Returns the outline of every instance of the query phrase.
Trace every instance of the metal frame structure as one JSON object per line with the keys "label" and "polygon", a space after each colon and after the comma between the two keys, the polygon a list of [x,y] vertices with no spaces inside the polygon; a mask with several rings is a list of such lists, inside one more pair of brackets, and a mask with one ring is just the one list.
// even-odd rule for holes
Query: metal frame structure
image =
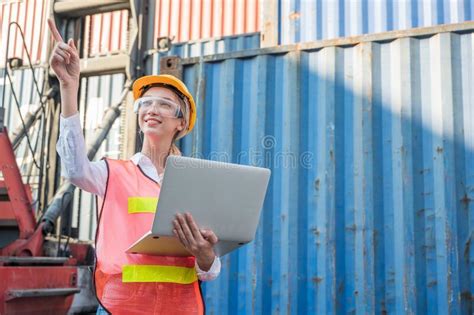
{"label": "metal frame structure", "polygon": [[[81,309],[81,304],[91,308],[90,287],[92,282],[89,273],[79,264],[88,264],[88,244],[69,244],[69,238],[74,237],[68,228],[67,242],[61,249],[61,235],[67,226],[72,224],[70,202],[73,198],[75,187],[67,181],[61,182],[60,176],[60,165],[56,150],[56,142],[59,135],[60,96],[58,79],[51,72],[44,93],[41,97],[42,103],[48,102],[52,112],[43,128],[48,131],[50,140],[46,145],[45,175],[40,181],[45,189],[38,194],[40,205],[48,205],[41,210],[42,216],[38,219],[33,214],[31,196],[25,196],[29,190],[24,187],[13,151],[42,115],[42,107],[27,116],[23,125],[15,130],[12,144],[4,131],[0,143],[10,153],[5,156],[0,191],[4,197],[0,219],[1,223],[10,224],[12,228],[2,230],[3,247],[0,251],[0,274],[5,280],[0,290],[5,293],[0,301],[0,312],[26,312],[34,310],[38,314],[48,313],[53,309],[58,313],[64,313],[72,306],[76,311]],[[148,1],[131,1],[115,0],[97,1],[85,0],[79,1],[51,1],[51,17],[55,20],[62,37],[66,39],[73,38],[80,52],[81,82],[83,78],[120,73],[125,75],[125,82],[119,100],[108,108],[96,129],[93,140],[87,150],[88,158],[93,159],[115,122],[125,112],[126,129],[136,129],[136,115],[128,110],[132,106],[126,106],[122,112],[123,105],[132,101],[130,90],[131,83],[135,78],[144,74],[144,55],[152,45],[153,38],[140,31],[148,28],[148,23],[155,21],[148,16]],[[129,11],[128,51],[124,53],[88,58],[82,55],[85,35],[85,17],[91,14],[108,12],[125,9]],[[135,137],[128,137],[125,142],[124,154],[135,151],[136,141]],[[57,253],[67,251],[72,258],[54,257],[54,251],[49,248],[50,244],[57,244]],[[44,242],[49,233],[59,235],[57,243]],[[77,280],[79,275],[85,285],[81,291]],[[33,296],[36,302],[29,304],[23,302]],[[53,46],[49,41],[47,55],[51,54]],[[34,275],[31,281],[26,280]]]}
{"label": "metal frame structure", "polygon": [[[86,15],[94,13],[101,13],[126,9],[130,10],[128,53],[124,54],[87,58],[87,56],[81,56],[81,77],[97,76],[116,73],[124,73],[126,77],[126,82],[119,102],[110,107],[97,130],[91,145],[88,149],[88,155],[90,159],[94,158],[95,154],[107,135],[114,122],[121,114],[122,103],[127,103],[131,101],[129,94],[130,85],[135,77],[142,75],[144,69],[143,62],[143,55],[146,50],[147,43],[140,30],[151,20],[147,18],[148,6],[146,1],[125,1],[121,0],[99,1],[93,1],[89,0],[80,2],[67,0],[65,1],[57,1],[52,3],[52,13],[58,27],[64,38],[72,38],[78,42],[79,51],[82,51],[84,32],[83,21]],[[56,220],[66,208],[71,200],[75,187],[67,181],[59,186],[54,195],[47,196],[48,206],[43,219],[47,221],[44,233],[52,232]],[[56,161],[56,152],[53,147],[56,143],[52,143],[48,151],[50,160],[57,166],[49,168],[50,178],[59,178],[59,167]],[[126,151],[135,149],[135,138],[126,138]],[[126,119],[129,128],[136,128],[135,119]],[[54,134],[53,139],[57,137],[59,131],[57,122],[52,130]],[[50,82],[52,88],[58,88],[58,83],[55,79]],[[48,183],[57,187],[58,182]],[[60,103],[60,99],[56,99],[56,104]],[[126,109],[125,116],[130,115]]]}

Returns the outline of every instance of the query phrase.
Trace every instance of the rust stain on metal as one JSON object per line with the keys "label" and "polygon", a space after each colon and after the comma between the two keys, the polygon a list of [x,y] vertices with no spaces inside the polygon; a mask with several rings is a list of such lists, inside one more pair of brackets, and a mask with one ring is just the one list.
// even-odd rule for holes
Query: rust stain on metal
{"label": "rust stain on metal", "polygon": [[315,190],[318,191],[319,191],[320,185],[320,179],[316,179],[314,183]]}
{"label": "rust stain on metal", "polygon": [[341,281],[339,285],[338,286],[337,291],[340,293],[342,293],[344,289],[344,282]]}
{"label": "rust stain on metal", "polygon": [[389,313],[387,311],[386,309],[386,305],[385,300],[383,300],[380,302],[381,308],[381,314],[385,315]]}
{"label": "rust stain on metal", "polygon": [[473,236],[472,237],[472,232],[471,234],[465,243],[464,254],[464,258],[469,261],[469,256],[471,244],[471,240]]}
{"label": "rust stain on metal", "polygon": [[421,174],[427,173],[432,169],[429,168],[425,169],[423,169],[418,172]]}
{"label": "rust stain on metal", "polygon": [[323,278],[319,277],[313,277],[312,280],[315,284],[318,284],[322,282],[323,280]]}
{"label": "rust stain on metal", "polygon": [[406,154],[406,150],[404,146],[402,146],[404,145],[400,146],[400,152],[402,155]]}
{"label": "rust stain on metal", "polygon": [[301,14],[300,13],[295,11],[296,12],[292,12],[289,16],[290,21],[291,20],[295,20],[300,18],[301,16]]}
{"label": "rust stain on metal", "polygon": [[468,197],[467,193],[465,193],[463,197],[460,199],[462,200],[460,200],[463,205],[467,208],[469,205],[469,204],[472,200],[472,199]]}
{"label": "rust stain on metal", "polygon": [[416,212],[417,216],[422,216],[424,213],[426,209],[424,208],[420,208],[422,209],[418,209]]}
{"label": "rust stain on metal", "polygon": [[474,294],[468,291],[465,291],[461,292],[461,299],[463,300],[470,301],[474,301]]}

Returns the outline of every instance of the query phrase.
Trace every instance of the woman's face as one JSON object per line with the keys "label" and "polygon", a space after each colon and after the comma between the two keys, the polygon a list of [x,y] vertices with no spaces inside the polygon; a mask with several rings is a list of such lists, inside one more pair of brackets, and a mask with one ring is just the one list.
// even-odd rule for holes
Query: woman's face
{"label": "woman's face", "polygon": [[[140,129],[144,134],[146,136],[154,138],[167,139],[172,139],[174,135],[185,127],[185,120],[181,118],[163,117],[157,110],[156,106],[151,106],[147,108],[140,107],[138,113],[138,120]],[[150,96],[166,98],[180,105],[180,98],[172,91],[164,87],[152,87],[145,92],[143,96]]]}

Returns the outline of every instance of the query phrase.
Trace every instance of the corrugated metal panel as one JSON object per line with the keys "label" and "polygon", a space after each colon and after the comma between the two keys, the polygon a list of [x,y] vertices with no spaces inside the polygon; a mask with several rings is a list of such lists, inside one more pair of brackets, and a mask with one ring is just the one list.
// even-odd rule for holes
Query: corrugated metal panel
{"label": "corrugated metal panel", "polygon": [[[35,111],[40,105],[40,98],[34,85],[33,72],[29,69],[16,70],[11,73],[13,81],[13,89],[17,97],[22,117],[26,118],[27,113]],[[39,172],[33,163],[32,155],[28,147],[26,138],[23,139],[15,151],[16,160],[23,178],[24,182],[29,184],[32,190],[33,206],[37,210],[37,197],[39,181]],[[12,91],[12,86],[7,77],[3,83],[4,69],[0,68],[0,103],[5,91],[5,99],[4,103],[5,109],[5,125],[8,129],[10,138],[12,138],[14,131],[21,126],[20,114]],[[42,123],[39,119],[29,130],[29,137],[31,145],[34,151],[37,163],[40,160],[43,129]],[[44,87],[45,69],[37,67],[34,70],[34,76],[38,83],[39,90],[44,94]]]}
{"label": "corrugated metal panel", "polygon": [[257,49],[260,48],[260,33],[252,33],[250,34],[246,34],[234,36],[229,36],[207,40],[193,41],[184,43],[172,44],[170,50],[165,52],[156,53],[152,55],[152,68],[155,73],[159,73],[159,58],[166,56],[178,56],[182,58],[186,58],[197,57],[216,54],[227,53],[238,51]]}
{"label": "corrugated metal panel", "polygon": [[363,0],[343,0],[339,1],[333,0],[326,1],[322,0],[311,1],[303,0],[279,0],[279,18],[278,26],[280,44],[287,44],[303,42],[381,32],[444,24],[456,23],[474,20],[474,3],[470,0],[430,1],[406,0],[402,1],[384,0],[373,1]]}
{"label": "corrugated metal panel", "polygon": [[[255,32],[259,32],[258,0],[228,1],[219,1],[201,0],[197,1],[183,0],[172,1],[168,0],[157,0],[156,3],[151,3],[155,8],[155,38],[162,37],[170,37],[177,43],[206,38],[220,38],[224,36]],[[14,1],[0,4],[0,16],[2,20],[0,32],[1,36],[2,51],[6,45],[8,24],[12,21],[16,21],[23,27],[27,40],[27,46],[31,54],[33,63],[46,62],[46,39],[48,35],[48,30],[46,26],[46,18],[49,14],[49,1],[26,0],[21,2]],[[86,16],[84,22],[84,48],[83,55],[90,57],[124,52],[128,50],[129,10],[121,10],[112,12]],[[11,36],[15,39],[10,46],[9,57],[16,56],[26,59],[18,32],[14,29]],[[4,63],[5,52],[1,52],[0,61]],[[209,24],[209,20],[214,21]]]}
{"label": "corrugated metal panel", "polygon": [[[16,22],[21,26],[25,36],[26,46],[34,64],[46,61],[47,55],[45,57],[48,31],[46,24],[46,18],[49,14],[49,0],[44,1],[28,0],[22,1],[7,1],[0,4],[0,64],[2,68],[5,61],[5,50],[7,45],[8,25],[12,22]],[[10,38],[10,43],[8,57],[18,57],[23,59],[26,63],[27,59],[20,33],[17,27],[12,27]]]}
{"label": "corrugated metal panel", "polygon": [[[101,120],[106,109],[119,100],[120,93],[123,89],[125,78],[124,74],[116,74],[85,78],[82,79],[81,90],[81,95],[79,107],[81,121],[87,147],[92,139],[95,131]],[[73,209],[73,215],[72,228],[78,228],[78,235],[80,240],[93,240],[95,235],[96,223],[96,212],[95,197],[91,194],[76,188]],[[99,161],[102,157],[119,158],[123,138],[120,131],[121,120],[117,119],[113,125],[106,139],[99,149],[94,159]]]}
{"label": "corrugated metal panel", "polygon": [[[278,31],[280,44],[287,44],[342,37],[364,34],[467,21],[474,19],[474,3],[466,0],[440,1],[418,1],[414,0],[400,1],[383,0],[379,1],[353,0],[333,1],[279,0],[277,4],[278,8],[278,19],[276,27]],[[265,9],[271,3],[266,0],[222,0],[218,1],[204,0],[157,0],[151,3],[155,11],[155,37],[171,37],[175,43],[261,31],[259,6]],[[49,56],[45,56],[47,32],[46,18],[49,14],[49,1],[26,0],[24,1],[10,1],[0,4],[1,30],[1,48],[6,47],[7,27],[11,21],[16,21],[24,28],[27,39],[27,46],[32,55],[34,63],[45,62]],[[85,20],[86,29],[84,55],[92,57],[111,53],[125,52],[128,48],[128,35],[129,12],[125,10],[87,16]],[[22,48],[18,32],[14,30],[12,35],[14,39],[9,55],[27,58]],[[0,51],[0,64],[4,63],[5,53]]]}
{"label": "corrugated metal panel", "polygon": [[172,0],[156,0],[155,5],[155,38],[164,37],[174,38],[174,42],[182,42],[206,38],[210,38],[249,33],[258,32],[260,27],[259,22],[259,0]]}
{"label": "corrugated metal panel", "polygon": [[[47,36],[49,36],[49,31],[46,24],[47,17],[49,17],[50,1],[25,0],[23,1],[12,1],[0,4],[0,12],[1,22],[0,37],[1,46],[0,55],[0,63],[3,67],[4,61],[8,26],[10,22],[15,21],[19,23],[22,28],[26,38],[26,45],[31,55],[33,63],[47,62],[48,56],[46,56],[47,46]],[[128,48],[128,34],[129,14],[129,10],[122,10],[107,13],[85,16],[84,56],[94,57],[95,56],[122,52],[126,52]],[[12,42],[11,40],[8,57],[20,57],[26,62],[26,54],[23,48],[21,38],[18,29],[14,27],[11,34]]]}
{"label": "corrugated metal panel", "polygon": [[173,44],[170,49],[165,55],[176,55],[185,58],[202,56],[216,54],[227,53],[237,51],[255,49],[260,48],[260,33],[251,33],[249,34],[244,34],[236,36],[228,36],[220,38],[215,38],[211,40],[204,40]]}
{"label": "corrugated metal panel", "polygon": [[184,79],[197,101],[198,119],[194,131],[181,142],[184,155],[210,158],[269,167],[273,171],[256,238],[252,243],[223,258],[223,270],[218,280],[203,285],[208,314],[331,314],[335,313],[378,314],[472,314],[474,291],[474,155],[474,92],[472,86],[474,75],[474,23],[465,24],[462,32],[437,33],[442,27],[418,37],[404,37],[399,33],[383,35],[379,41],[363,38],[315,44],[312,49],[299,46],[262,50],[257,54],[236,53],[219,57],[185,60]]}
{"label": "corrugated metal panel", "polygon": [[85,17],[85,30],[86,30],[84,38],[85,43],[84,48],[84,55],[90,57],[123,52],[127,52],[128,46],[128,36],[129,14],[129,10],[121,10],[107,13],[91,15]]}
{"label": "corrugated metal panel", "polygon": [[[13,81],[13,89],[15,92],[21,107],[22,115],[26,115],[27,112],[32,111],[39,106],[40,99],[34,84],[33,72],[29,68],[27,69],[15,70],[10,73]],[[18,111],[14,101],[14,97],[12,93],[12,87],[8,78],[5,78],[5,82],[3,83],[4,69],[0,67],[0,98],[3,97],[3,93],[5,92],[5,107],[6,111],[5,116],[5,124],[10,131],[12,131],[19,126],[20,122]],[[44,78],[46,69],[37,67],[34,70],[34,76],[38,83],[40,91],[43,89]]]}
{"label": "corrugated metal panel", "polygon": [[[11,73],[13,81],[13,89],[20,105],[21,114],[24,119],[28,112],[32,112],[40,106],[40,98],[34,85],[34,79],[31,69],[16,70]],[[12,91],[12,87],[7,77],[3,83],[4,69],[0,68],[0,98],[3,97],[3,93],[5,88],[5,125],[8,129],[11,138],[13,130],[21,125],[20,115]],[[23,163],[24,157],[31,154],[27,148],[25,139],[15,152],[16,153],[18,165],[22,166],[21,170],[23,174],[27,173],[27,165]],[[34,75],[38,83],[40,91],[44,94],[44,85],[45,69],[38,67],[34,69]],[[38,140],[36,140],[40,133],[37,126],[30,131],[30,135],[33,145]]]}

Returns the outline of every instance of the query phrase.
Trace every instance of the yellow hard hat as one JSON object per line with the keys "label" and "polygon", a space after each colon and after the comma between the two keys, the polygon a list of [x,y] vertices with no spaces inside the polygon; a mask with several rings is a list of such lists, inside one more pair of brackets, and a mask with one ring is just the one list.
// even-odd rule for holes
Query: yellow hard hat
{"label": "yellow hard hat", "polygon": [[196,109],[195,102],[192,95],[188,90],[185,84],[180,80],[174,76],[165,74],[160,75],[150,75],[141,77],[136,80],[133,84],[132,88],[134,100],[142,96],[142,95],[150,86],[162,84],[171,86],[173,87],[182,94],[182,96],[186,97],[189,102],[190,106],[189,125],[188,123],[187,134],[193,129],[196,119]]}

